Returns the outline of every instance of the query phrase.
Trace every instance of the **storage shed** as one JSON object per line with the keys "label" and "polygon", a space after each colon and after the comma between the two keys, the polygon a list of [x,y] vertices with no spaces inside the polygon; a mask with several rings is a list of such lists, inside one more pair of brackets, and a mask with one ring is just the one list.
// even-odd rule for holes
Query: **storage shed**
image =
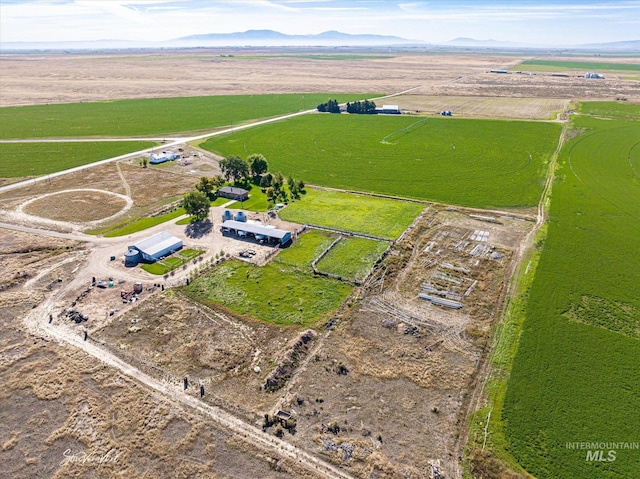
{"label": "storage shed", "polygon": [[166,162],[175,160],[179,158],[179,155],[169,151],[164,151],[161,153],[151,153],[149,161],[152,164],[158,164]]}
{"label": "storage shed", "polygon": [[240,238],[250,238],[262,243],[279,245],[284,246],[292,241],[291,233],[288,231],[268,227],[264,225],[256,223],[248,223],[232,220],[223,222],[220,229],[223,235],[234,235]]}
{"label": "storage shed", "polygon": [[176,251],[180,250],[183,246],[183,241],[167,232],[161,232],[132,245],[128,247],[129,251],[125,254],[125,264],[132,266],[134,264],[127,264],[127,260],[130,256],[132,263],[135,259],[134,251],[139,252],[138,261],[154,262]]}
{"label": "storage shed", "polygon": [[238,188],[229,186],[226,186],[219,189],[216,196],[232,199],[238,201],[243,201],[247,200],[249,196],[248,191],[242,188]]}

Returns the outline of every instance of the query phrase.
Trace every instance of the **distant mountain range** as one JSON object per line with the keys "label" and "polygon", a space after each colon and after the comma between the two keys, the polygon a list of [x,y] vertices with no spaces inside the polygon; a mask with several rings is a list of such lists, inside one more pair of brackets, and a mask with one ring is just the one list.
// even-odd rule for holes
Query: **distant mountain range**
{"label": "distant mountain range", "polygon": [[335,31],[327,31],[319,34],[299,35],[290,35],[271,30],[249,30],[244,32],[230,33],[215,33],[187,36],[165,42],[172,45],[189,46],[313,46],[361,46],[413,44],[425,44],[421,41],[411,40],[395,36],[366,34],[348,34]]}
{"label": "distant mountain range", "polygon": [[336,31],[327,31],[319,34],[301,35],[290,35],[271,30],[249,30],[244,32],[226,33],[215,33],[192,35],[164,41],[143,41],[109,40],[58,42],[8,42],[0,43],[0,50],[49,50],[124,49],[206,47],[303,47],[336,47],[393,46],[436,47],[505,48],[516,49],[529,48],[544,49],[595,50],[625,52],[640,52],[640,40],[582,45],[570,45],[553,47],[495,40],[478,40],[471,38],[458,38],[436,45],[430,45],[422,41],[407,39],[395,36],[367,34],[349,34]]}

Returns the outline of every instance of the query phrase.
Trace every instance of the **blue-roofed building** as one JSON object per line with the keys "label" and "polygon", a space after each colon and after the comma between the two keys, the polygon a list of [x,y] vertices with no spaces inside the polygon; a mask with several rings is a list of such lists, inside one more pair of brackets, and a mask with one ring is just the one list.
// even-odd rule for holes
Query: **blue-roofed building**
{"label": "blue-roofed building", "polygon": [[183,241],[167,232],[162,232],[145,239],[128,247],[128,251],[125,255],[125,266],[135,266],[139,261],[150,262],[154,262],[176,251],[180,250],[183,246]]}

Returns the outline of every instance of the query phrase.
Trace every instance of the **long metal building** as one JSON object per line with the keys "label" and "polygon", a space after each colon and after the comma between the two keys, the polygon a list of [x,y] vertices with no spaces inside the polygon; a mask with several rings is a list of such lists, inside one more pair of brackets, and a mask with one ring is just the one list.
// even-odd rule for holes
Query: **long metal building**
{"label": "long metal building", "polygon": [[291,234],[289,231],[271,228],[261,224],[244,222],[232,220],[227,220],[222,223],[221,228],[222,235],[234,235],[240,238],[252,238],[261,243],[287,245],[291,240]]}
{"label": "long metal building", "polygon": [[128,251],[125,255],[125,266],[134,266],[141,261],[154,262],[176,251],[180,250],[183,246],[183,241],[167,232],[161,232],[128,247]]}

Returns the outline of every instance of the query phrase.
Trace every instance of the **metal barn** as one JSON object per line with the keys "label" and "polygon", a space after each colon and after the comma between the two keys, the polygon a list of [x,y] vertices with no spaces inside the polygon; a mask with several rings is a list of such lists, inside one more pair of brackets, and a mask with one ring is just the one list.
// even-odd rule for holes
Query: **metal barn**
{"label": "metal barn", "polygon": [[[127,265],[131,265],[135,260],[139,261],[154,262],[176,251],[180,250],[183,246],[183,241],[167,232],[161,232],[128,247],[128,251],[124,258]],[[139,255],[134,255],[136,250]]]}

